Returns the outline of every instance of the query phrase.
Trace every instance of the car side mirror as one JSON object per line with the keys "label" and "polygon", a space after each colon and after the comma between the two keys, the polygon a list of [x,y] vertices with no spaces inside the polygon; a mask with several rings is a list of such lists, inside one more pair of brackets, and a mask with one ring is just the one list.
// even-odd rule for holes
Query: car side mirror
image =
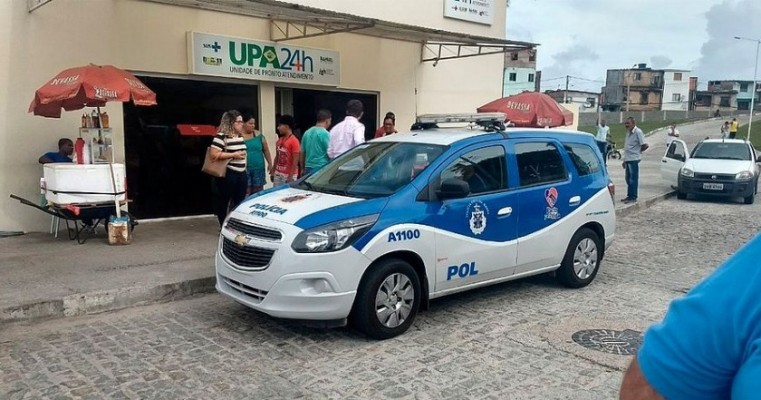
{"label": "car side mirror", "polygon": [[759,155],[756,160],[757,163],[761,163],[761,155]]}
{"label": "car side mirror", "polygon": [[464,198],[470,194],[470,188],[468,182],[461,179],[455,178],[448,178],[442,182],[440,188],[437,192],[437,196],[442,200],[449,199],[453,199]]}

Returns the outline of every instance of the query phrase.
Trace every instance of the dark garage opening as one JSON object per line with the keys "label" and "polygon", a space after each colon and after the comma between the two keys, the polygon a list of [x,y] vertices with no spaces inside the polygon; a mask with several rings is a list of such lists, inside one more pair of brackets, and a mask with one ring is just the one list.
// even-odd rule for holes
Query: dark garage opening
{"label": "dark garage opening", "polygon": [[317,111],[323,108],[330,110],[333,116],[332,121],[333,125],[342,121],[345,116],[345,107],[347,102],[352,99],[360,100],[364,106],[364,115],[361,121],[365,126],[365,136],[366,140],[372,139],[375,131],[379,125],[377,119],[377,94],[334,92],[317,90],[293,89],[293,103],[294,117],[300,132],[304,132],[309,128],[314,125]]}
{"label": "dark garage opening", "polygon": [[218,126],[222,113],[232,108],[258,115],[258,86],[242,84],[233,84],[138,76],[146,85],[156,92],[158,105],[151,107],[137,107],[130,103],[124,103],[124,126],[128,197],[131,201],[129,211],[138,218],[156,218],[212,214],[211,177],[201,172],[206,149],[211,142],[212,136],[181,135],[176,125],[187,124]]}

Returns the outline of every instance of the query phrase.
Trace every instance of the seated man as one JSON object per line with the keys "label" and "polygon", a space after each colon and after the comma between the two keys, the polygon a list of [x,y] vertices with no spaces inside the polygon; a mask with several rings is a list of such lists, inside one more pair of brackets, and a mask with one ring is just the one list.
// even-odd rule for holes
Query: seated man
{"label": "seated man", "polygon": [[58,152],[50,152],[46,153],[39,158],[38,161],[40,164],[53,163],[60,163],[65,162],[69,163],[73,160],[69,157],[73,154],[74,148],[73,141],[67,138],[63,138],[58,141]]}

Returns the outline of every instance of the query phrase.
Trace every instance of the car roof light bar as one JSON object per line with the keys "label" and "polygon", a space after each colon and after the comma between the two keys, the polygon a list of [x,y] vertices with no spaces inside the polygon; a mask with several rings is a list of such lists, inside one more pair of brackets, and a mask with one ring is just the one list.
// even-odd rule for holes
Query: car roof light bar
{"label": "car roof light bar", "polygon": [[497,130],[501,131],[505,129],[505,123],[506,117],[505,113],[493,112],[491,113],[476,113],[454,114],[423,114],[417,116],[415,125],[421,129],[425,129],[436,128],[439,123],[466,123],[480,126],[489,131],[493,131]]}

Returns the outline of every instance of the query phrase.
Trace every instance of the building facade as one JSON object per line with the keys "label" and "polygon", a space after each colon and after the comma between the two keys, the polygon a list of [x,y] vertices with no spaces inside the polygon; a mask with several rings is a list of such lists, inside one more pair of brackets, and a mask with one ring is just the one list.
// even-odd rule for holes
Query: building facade
{"label": "building facade", "polygon": [[600,101],[600,93],[574,90],[549,90],[544,92],[560,104],[576,104],[578,107],[580,112],[596,112]]}
{"label": "building facade", "polygon": [[602,89],[602,108],[607,111],[653,111],[660,110],[663,102],[663,93],[664,71],[651,69],[644,64],[638,64],[635,68],[607,70],[606,84]]}
{"label": "building facade", "polygon": [[[37,160],[41,154],[55,149],[59,137],[76,138],[83,110],[64,113],[60,120],[31,116],[26,110],[35,91],[63,69],[89,64],[110,64],[131,71],[157,93],[158,106],[138,108],[130,103],[109,103],[101,109],[109,114],[116,162],[126,164],[130,212],[141,218],[161,218],[211,214],[210,178],[199,171],[211,137],[183,133],[178,127],[183,124],[216,126],[223,111],[236,108],[255,115],[260,132],[274,145],[276,114],[293,114],[301,131],[314,124],[314,115],[320,107],[332,110],[334,124],[342,120],[346,101],[356,97],[364,102],[366,131],[371,134],[386,111],[395,111],[400,132],[409,128],[416,114],[439,112],[473,112],[479,106],[501,96],[505,51],[527,48],[531,45],[504,41],[506,1],[481,1],[477,6],[465,6],[455,1],[410,3],[401,8],[396,1],[349,2],[340,0],[251,0],[243,2],[225,2],[214,0],[140,0],[54,1],[0,1],[0,37],[0,49],[13,60],[0,65],[0,107],[2,111],[0,171],[0,192],[7,194],[0,204],[0,230],[46,231],[49,220],[43,213],[7,199],[8,192],[33,200],[40,198],[38,183],[43,171]],[[451,55],[485,53],[475,58]]]}
{"label": "building facade", "polygon": [[[753,81],[729,80],[716,80],[708,82],[706,91],[697,91],[695,105],[695,110],[705,110],[725,112],[746,111],[750,110],[750,106],[753,95]],[[757,111],[760,108],[758,103],[761,98],[758,86],[755,94],[754,107]]]}
{"label": "building facade", "polygon": [[689,108],[690,92],[690,70],[670,69],[664,69],[662,110],[680,110],[687,111]]}
{"label": "building facade", "polygon": [[519,50],[504,53],[503,97],[509,96],[521,93],[525,91],[539,91],[540,80],[536,70],[536,49]]}

